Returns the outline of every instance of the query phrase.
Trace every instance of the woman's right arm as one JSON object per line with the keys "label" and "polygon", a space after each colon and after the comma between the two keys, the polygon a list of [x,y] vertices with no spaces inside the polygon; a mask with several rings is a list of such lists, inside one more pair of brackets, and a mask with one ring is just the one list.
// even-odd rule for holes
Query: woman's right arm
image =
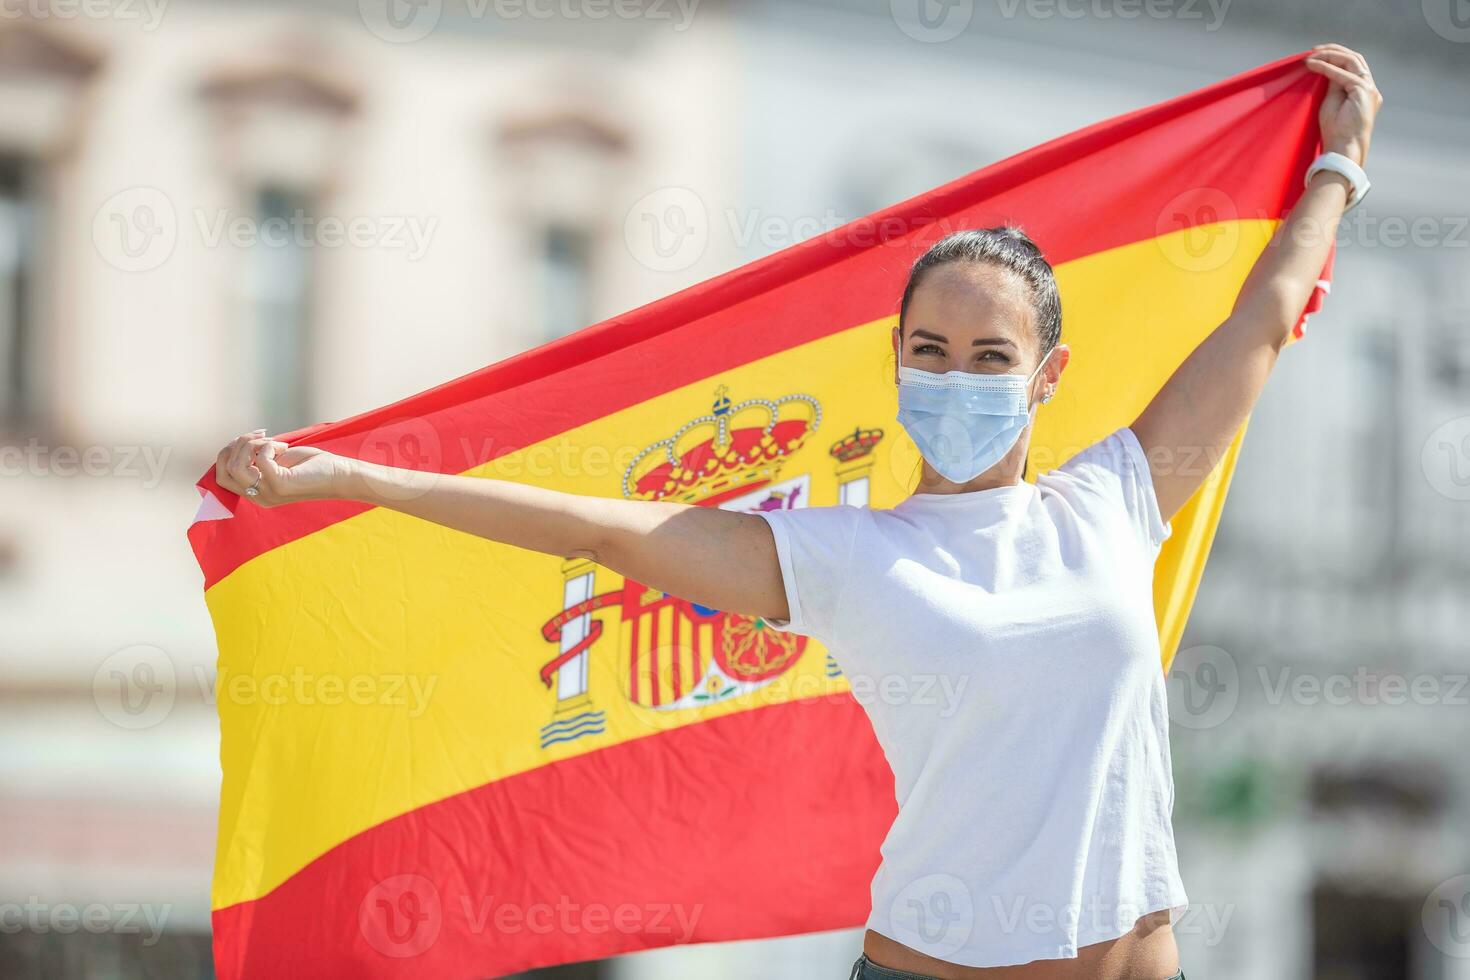
{"label": "woman's right arm", "polygon": [[773,533],[762,518],[754,514],[670,502],[640,501],[575,494],[501,480],[430,473],[378,465],[307,447],[289,447],[258,432],[239,436],[218,454],[215,479],[226,489],[239,494],[254,485],[258,496],[242,498],[267,507],[308,500],[347,499],[393,510],[491,540],[562,557],[582,556],[618,573],[674,595],[718,610],[785,620],[789,614]]}

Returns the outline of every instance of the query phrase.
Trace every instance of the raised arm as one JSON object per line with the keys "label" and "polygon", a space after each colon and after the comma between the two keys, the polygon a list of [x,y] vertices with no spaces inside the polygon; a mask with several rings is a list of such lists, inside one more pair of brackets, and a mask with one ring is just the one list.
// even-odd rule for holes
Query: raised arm
{"label": "raised arm", "polygon": [[424,473],[347,458],[309,447],[288,447],[259,431],[238,437],[218,455],[215,477],[223,488],[241,494],[254,485],[257,495],[245,498],[267,507],[313,499],[348,499],[390,509],[488,539],[557,556],[583,556],[625,576],[680,597],[725,611],[785,620],[789,614],[773,534],[763,519],[753,514],[667,502],[636,501],[575,494],[499,480]]}
{"label": "raised arm", "polygon": [[[1202,458],[1212,464],[1218,462],[1252,410],[1281,351],[1316,285],[1348,198],[1348,180],[1332,172],[1318,172],[1262,253],[1239,293],[1231,315],[1190,354],[1132,426],[1149,459],[1160,509],[1166,520],[1184,505],[1208,475],[1206,467],[1182,462]],[[1305,63],[1309,69],[1329,78],[1330,86],[1319,113],[1324,150],[1342,153],[1362,166],[1367,154],[1373,123],[1382,100],[1364,58],[1339,44],[1318,45]]]}

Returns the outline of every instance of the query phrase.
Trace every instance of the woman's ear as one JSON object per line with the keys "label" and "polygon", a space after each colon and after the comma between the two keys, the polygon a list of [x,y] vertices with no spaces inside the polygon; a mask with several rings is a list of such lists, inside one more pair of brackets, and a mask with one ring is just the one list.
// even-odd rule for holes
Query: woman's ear
{"label": "woman's ear", "polygon": [[898,373],[899,362],[901,354],[901,327],[895,326],[891,332],[891,343],[895,358],[895,363],[893,380],[896,388],[899,382]]}
{"label": "woman's ear", "polygon": [[1069,362],[1070,356],[1070,348],[1064,344],[1058,344],[1044,372],[1047,388],[1046,399],[1052,397],[1056,392],[1062,374]]}

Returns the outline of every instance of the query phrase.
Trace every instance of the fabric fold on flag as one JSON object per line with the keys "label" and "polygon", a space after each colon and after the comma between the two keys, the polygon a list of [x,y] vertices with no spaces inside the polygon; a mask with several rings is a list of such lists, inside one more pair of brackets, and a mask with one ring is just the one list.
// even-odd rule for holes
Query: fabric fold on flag
{"label": "fabric fold on flag", "polygon": [[[200,513],[188,531],[216,632],[223,788],[212,901],[216,967],[219,977],[479,977],[681,943],[767,937],[856,926],[865,921],[879,846],[895,811],[893,779],[843,672],[817,640],[770,629],[757,617],[701,606],[584,561],[530,553],[352,502],[313,502],[263,510],[239,499],[203,476]],[[951,231],[1015,222],[1033,236],[1056,268],[1072,360],[1057,396],[1037,417],[1028,473],[1045,472],[1132,420],[1231,307],[1251,266],[1295,201],[1319,144],[1317,109],[1326,85],[1294,55],[1203,89],[1079,130],[694,287],[376,410],[282,436],[284,441],[417,470],[511,480],[580,493],[755,511],[836,504],[889,507],[912,490],[921,459],[897,422],[889,340],[909,264],[931,243]],[[1222,459],[1156,461],[1212,474],[1174,521],[1156,568],[1155,601],[1166,670],[1185,628],[1244,432]],[[1330,261],[1302,322],[1328,288]]]}

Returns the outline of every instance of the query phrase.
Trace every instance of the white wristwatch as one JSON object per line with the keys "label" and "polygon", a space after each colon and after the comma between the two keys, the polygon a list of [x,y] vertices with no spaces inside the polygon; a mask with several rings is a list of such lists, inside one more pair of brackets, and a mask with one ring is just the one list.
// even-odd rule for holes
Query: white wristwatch
{"label": "white wristwatch", "polygon": [[1325,152],[1316,158],[1307,170],[1303,186],[1309,185],[1314,175],[1319,171],[1327,170],[1340,174],[1349,181],[1351,188],[1345,210],[1350,210],[1366,196],[1371,187],[1371,183],[1362,167],[1345,155],[1334,152]]}

